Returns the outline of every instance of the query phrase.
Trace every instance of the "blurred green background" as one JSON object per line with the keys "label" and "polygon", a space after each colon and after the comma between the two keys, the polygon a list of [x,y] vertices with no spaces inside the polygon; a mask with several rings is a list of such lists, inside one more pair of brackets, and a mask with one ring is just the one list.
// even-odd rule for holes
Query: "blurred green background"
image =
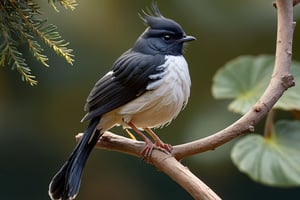
{"label": "blurred green background", "polygon": [[[49,199],[47,193],[49,181],[63,163],[75,145],[74,135],[83,131],[86,125],[79,122],[84,114],[83,107],[86,97],[96,81],[109,69],[116,58],[131,46],[145,28],[137,14],[153,1],[139,0],[91,0],[89,1],[78,1],[79,5],[73,13],[60,8],[60,13],[55,12],[46,1],[39,1],[45,16],[52,23],[57,25],[62,36],[71,43],[70,47],[74,49],[75,61],[74,66],[70,66],[45,46],[49,59],[50,68],[43,67],[32,58],[30,54],[26,55],[33,72],[40,83],[34,87],[27,85],[21,81],[19,74],[8,67],[1,68],[0,83],[0,200],[16,200],[21,199],[40,200]],[[237,119],[239,115],[228,112],[226,108],[228,101],[215,101],[211,95],[212,77],[218,68],[231,59],[242,54],[258,54],[267,53],[274,54],[276,33],[276,11],[272,6],[272,1],[254,0],[250,1],[230,0],[226,1],[196,0],[181,1],[177,0],[157,0],[159,7],[164,15],[176,20],[183,26],[187,34],[195,36],[198,40],[187,46],[185,56],[189,64],[192,81],[191,97],[187,107],[170,126],[157,131],[165,142],[172,144],[178,144],[207,136],[225,127]],[[138,199],[192,199],[188,194],[169,178],[140,159],[119,153],[95,149],[86,166],[78,199],[87,200]],[[230,159],[230,151],[235,140],[215,150],[182,160],[185,165],[224,199],[294,199],[300,196],[300,188],[281,189],[264,186],[252,181],[234,167]],[[300,36],[300,28],[296,27],[294,42],[294,59],[300,60],[299,44]],[[300,20],[300,9],[295,7],[295,21]],[[261,131],[262,121],[256,130]],[[125,135],[121,129],[114,130]]]}

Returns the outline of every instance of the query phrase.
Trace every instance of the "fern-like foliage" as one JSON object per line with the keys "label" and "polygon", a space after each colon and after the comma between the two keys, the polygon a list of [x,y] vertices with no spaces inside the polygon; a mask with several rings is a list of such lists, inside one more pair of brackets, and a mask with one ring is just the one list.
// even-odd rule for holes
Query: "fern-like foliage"
{"label": "fern-like foliage", "polygon": [[[72,65],[74,60],[74,56],[72,53],[72,49],[68,48],[69,43],[64,40],[58,32],[56,26],[52,24],[47,24],[45,19],[40,19],[41,13],[39,5],[33,0],[0,0],[0,67],[8,65],[13,69],[16,69],[21,75],[23,81],[25,81],[31,85],[36,85],[37,83],[36,77],[32,75],[30,67],[27,64],[22,52],[20,50],[20,46],[25,44],[34,57],[45,66],[48,67],[48,57],[44,54],[44,50],[39,42],[42,41],[56,52],[58,55],[63,57],[68,63]],[[75,0],[51,0],[47,1],[57,10],[56,3],[58,2],[66,8],[75,9],[77,4]]]}
{"label": "fern-like foliage", "polygon": [[69,9],[74,10],[78,4],[77,4],[76,0],[48,0],[48,1],[56,11],[59,11],[56,6],[55,3],[59,2],[61,5],[65,7],[65,9]]}

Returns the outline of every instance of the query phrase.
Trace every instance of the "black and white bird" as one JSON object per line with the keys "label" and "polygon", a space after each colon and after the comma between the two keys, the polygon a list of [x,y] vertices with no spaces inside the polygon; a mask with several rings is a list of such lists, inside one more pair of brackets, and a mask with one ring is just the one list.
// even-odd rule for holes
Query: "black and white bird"
{"label": "black and white bird", "polygon": [[[171,122],[185,106],[190,95],[190,90],[191,82],[187,63],[183,55],[183,43],[190,41],[195,40],[195,37],[186,35],[181,26],[176,22],[170,19],[163,17],[156,5],[153,5],[153,15],[144,12],[142,18],[148,27],[146,29],[137,40],[132,48],[128,50],[119,57],[113,65],[111,70],[99,80],[89,94],[85,107],[87,113],[82,120],[82,122],[90,120],[90,122],[81,139],[67,160],[62,167],[53,178],[49,186],[49,194],[52,200],[70,200],[75,198],[79,190],[82,173],[86,162],[93,148],[104,132],[115,126],[120,125],[126,128],[130,128],[143,138],[146,144],[142,153],[145,157],[150,156],[154,147],[167,151],[171,151],[171,147],[161,141],[151,128],[161,127]],[[153,139],[154,143],[144,135],[142,131],[147,132]]]}

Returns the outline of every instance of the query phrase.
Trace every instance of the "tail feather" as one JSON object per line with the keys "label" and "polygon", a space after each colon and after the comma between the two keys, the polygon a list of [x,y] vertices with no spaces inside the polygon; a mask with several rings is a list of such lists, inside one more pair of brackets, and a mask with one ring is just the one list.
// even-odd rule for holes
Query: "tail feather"
{"label": "tail feather", "polygon": [[79,190],[81,177],[82,175],[83,169],[88,158],[93,148],[102,134],[101,134],[100,130],[95,130],[98,123],[100,119],[100,117],[92,119],[92,120],[87,128],[78,144],[76,146],[72,153],[64,164],[54,177],[50,183],[49,188],[49,194],[52,200],[71,200],[75,198]]}

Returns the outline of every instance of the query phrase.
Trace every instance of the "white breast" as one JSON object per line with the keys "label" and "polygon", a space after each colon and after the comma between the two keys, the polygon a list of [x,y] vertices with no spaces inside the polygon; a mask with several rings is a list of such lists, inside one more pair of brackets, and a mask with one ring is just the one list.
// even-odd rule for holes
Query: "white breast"
{"label": "white breast", "polygon": [[131,122],[140,128],[149,128],[162,126],[168,123],[179,114],[179,113],[186,104],[188,100],[190,93],[191,80],[190,79],[187,63],[183,56],[166,56],[166,61],[162,67],[166,68],[163,78],[156,82],[152,83],[147,86],[148,91],[141,96],[130,102],[121,107],[114,112],[116,116],[114,117],[119,118],[118,123],[123,124],[122,121]]}

